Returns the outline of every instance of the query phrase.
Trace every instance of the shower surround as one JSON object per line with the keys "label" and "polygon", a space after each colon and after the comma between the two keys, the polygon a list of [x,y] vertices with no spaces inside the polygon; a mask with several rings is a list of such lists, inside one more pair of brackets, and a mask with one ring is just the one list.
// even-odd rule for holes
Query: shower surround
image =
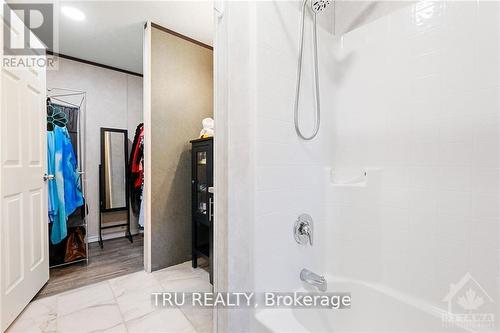
{"label": "shower surround", "polygon": [[[417,2],[409,4],[368,23],[356,22],[357,28],[340,35],[333,35],[333,12],[321,18],[322,26],[319,30],[319,69],[321,81],[322,123],[318,137],[309,142],[300,140],[294,131],[293,107],[301,2],[228,3],[216,32],[227,37],[228,79],[227,105],[232,106],[227,129],[249,141],[245,151],[238,145],[229,151],[229,183],[243,195],[228,201],[229,247],[228,284],[231,290],[292,291],[307,288],[299,279],[300,269],[305,268],[327,277],[329,291],[352,292],[353,311],[343,313],[290,310],[257,310],[255,322],[249,310],[229,312],[229,331],[282,331],[286,321],[289,331],[444,331],[441,315],[452,309],[453,313],[465,312],[458,299],[472,288],[483,301],[478,311],[499,315],[500,289],[499,207],[500,21],[500,5],[495,2]],[[306,48],[300,115],[304,130],[313,128],[313,98],[311,48]],[[314,219],[314,243],[312,247],[296,244],[292,233],[294,221],[302,213],[309,213]],[[311,44],[310,34],[306,29],[306,46]],[[446,331],[459,331],[453,323]],[[243,218],[238,212],[242,210],[251,213]],[[339,17],[344,7],[339,6],[335,15]],[[466,289],[449,289],[452,284]]]}

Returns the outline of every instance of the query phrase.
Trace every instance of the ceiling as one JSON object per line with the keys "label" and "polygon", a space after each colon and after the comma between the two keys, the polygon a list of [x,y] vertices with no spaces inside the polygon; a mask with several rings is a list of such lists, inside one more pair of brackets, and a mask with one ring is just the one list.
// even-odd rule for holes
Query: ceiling
{"label": "ceiling", "polygon": [[[145,22],[149,20],[177,32],[212,46],[213,38],[213,1],[54,1],[56,17],[55,22],[58,27],[59,53],[135,72],[142,74],[143,31]],[[61,14],[62,6],[69,6],[77,8],[83,12],[86,18],[82,21],[75,21]]]}

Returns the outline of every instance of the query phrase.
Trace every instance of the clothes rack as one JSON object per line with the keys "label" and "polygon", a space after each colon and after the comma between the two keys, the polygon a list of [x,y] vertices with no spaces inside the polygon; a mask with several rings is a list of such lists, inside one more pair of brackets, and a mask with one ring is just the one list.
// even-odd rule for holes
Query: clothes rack
{"label": "clothes rack", "polygon": [[[86,200],[86,186],[85,167],[86,163],[85,148],[85,144],[86,124],[84,115],[86,112],[86,91],[55,87],[47,89],[47,98],[52,103],[61,106],[77,109],[76,116],[76,124],[75,128],[68,129],[68,131],[72,137],[76,138],[76,151],[78,170],[80,177],[81,190],[84,198],[84,213],[82,213],[81,220],[71,227],[80,227],[84,228],[85,258],[82,258],[71,261],[53,264],[51,263],[50,268],[60,267],[80,262],[84,262],[88,264],[89,258],[87,209],[88,211]],[[68,225],[70,222],[68,218]]]}

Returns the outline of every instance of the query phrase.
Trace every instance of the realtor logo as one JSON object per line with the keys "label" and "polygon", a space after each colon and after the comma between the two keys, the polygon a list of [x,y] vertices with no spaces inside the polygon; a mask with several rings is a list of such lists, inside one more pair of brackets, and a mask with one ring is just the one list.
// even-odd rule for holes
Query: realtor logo
{"label": "realtor logo", "polygon": [[448,327],[454,326],[458,326],[470,329],[477,328],[494,328],[494,313],[486,310],[488,305],[494,304],[493,300],[481,285],[472,277],[470,273],[466,273],[459,282],[455,284],[451,284],[448,294],[444,297],[442,301],[447,303],[448,308],[448,312],[443,314],[442,320],[444,325]]}
{"label": "realtor logo", "polygon": [[[4,54],[10,56],[18,56],[25,55],[42,54],[46,49],[53,50],[54,33],[53,10],[53,4],[35,3],[13,3],[9,4],[4,4],[4,18],[6,25],[4,28]],[[31,38],[34,34],[44,45],[43,46],[35,38]],[[24,24],[16,17],[16,13]]]}

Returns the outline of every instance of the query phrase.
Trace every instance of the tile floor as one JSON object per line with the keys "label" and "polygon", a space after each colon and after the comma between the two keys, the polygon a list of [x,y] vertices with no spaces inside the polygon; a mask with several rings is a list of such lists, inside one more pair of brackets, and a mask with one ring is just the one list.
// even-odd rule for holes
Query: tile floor
{"label": "tile floor", "polygon": [[154,307],[151,301],[151,293],[161,291],[201,291],[208,292],[212,290],[207,272],[200,268],[192,269],[190,261],[182,264],[174,266],[149,274],[143,271],[119,277],[37,300],[31,303],[11,326],[7,331],[8,333],[21,332],[25,333],[32,332],[127,332],[131,333],[140,332],[171,332],[208,333],[212,331],[212,311],[208,309],[194,309],[189,307],[164,309]]}

